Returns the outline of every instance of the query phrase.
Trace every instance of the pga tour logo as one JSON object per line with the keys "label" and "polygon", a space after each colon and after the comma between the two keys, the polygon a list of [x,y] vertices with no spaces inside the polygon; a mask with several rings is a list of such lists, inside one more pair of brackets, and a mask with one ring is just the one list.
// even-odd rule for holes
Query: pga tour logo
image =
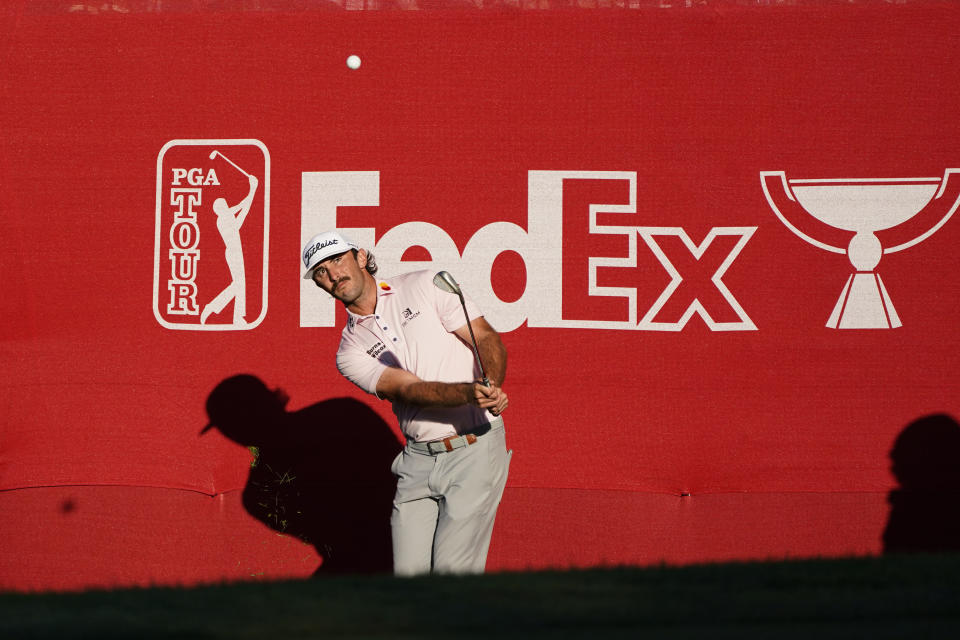
{"label": "pga tour logo", "polygon": [[164,145],[158,156],[153,305],[155,317],[165,328],[192,330],[233,330],[252,329],[261,323],[267,311],[267,286],[270,167],[269,153],[261,141],[246,139],[221,140],[173,140]]}

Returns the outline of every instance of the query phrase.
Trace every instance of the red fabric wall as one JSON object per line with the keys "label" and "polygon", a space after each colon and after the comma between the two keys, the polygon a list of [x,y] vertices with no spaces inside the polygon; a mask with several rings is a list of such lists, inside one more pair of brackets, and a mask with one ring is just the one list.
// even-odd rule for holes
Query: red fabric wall
{"label": "red fabric wall", "polygon": [[[299,281],[301,238],[331,214],[379,253],[383,275],[424,265],[450,270],[489,312],[509,351],[507,430],[515,455],[489,558],[491,570],[879,553],[889,518],[888,493],[899,485],[889,459],[898,434],[927,416],[949,437],[959,412],[957,316],[960,221],[951,218],[917,245],[883,255],[877,268],[902,327],[848,329],[825,326],[853,266],[844,252],[853,233],[818,223],[771,178],[766,196],[760,172],[783,171],[787,179],[844,179],[846,185],[930,185],[943,191],[909,221],[876,234],[885,249],[907,244],[953,212],[960,186],[946,171],[960,166],[960,122],[956,115],[960,9],[947,3],[752,8],[721,2],[687,10],[512,12],[172,12],[61,14],[30,2],[3,15],[0,80],[0,177],[4,231],[0,238],[3,401],[0,441],[0,589],[48,589],[311,575],[321,565],[350,571],[383,568],[363,550],[382,548],[383,464],[397,438],[391,410],[338,376],[333,360],[344,315]],[[248,192],[244,179],[212,150],[218,150],[260,179],[243,237],[250,327],[232,328],[232,306],[200,326],[197,314],[171,318],[161,310],[170,274],[171,177],[175,168],[215,169],[218,184],[200,185],[198,305],[207,304],[228,281],[211,202],[221,196],[232,205]],[[249,433],[201,432],[213,390],[239,373],[289,394],[288,414]],[[374,184],[342,197],[327,189],[335,171]],[[801,232],[840,251],[825,250],[792,233],[773,206]],[[246,408],[251,396],[234,388],[225,406]],[[253,466],[249,445],[280,453]],[[920,448],[921,457],[950,448],[931,437]],[[880,189],[868,204],[882,210],[895,197]],[[357,71],[344,65],[350,53],[363,59]],[[285,483],[286,462],[300,471]]]}

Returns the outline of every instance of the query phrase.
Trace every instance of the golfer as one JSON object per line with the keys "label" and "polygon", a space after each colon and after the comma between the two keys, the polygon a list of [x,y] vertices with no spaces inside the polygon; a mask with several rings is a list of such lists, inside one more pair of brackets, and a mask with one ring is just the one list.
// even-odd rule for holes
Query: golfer
{"label": "golfer", "polygon": [[[383,280],[375,279],[377,268],[372,255],[334,231],[318,234],[305,245],[302,254],[305,276],[345,305],[347,317],[337,354],[338,371],[362,389],[391,402],[407,443],[391,467],[398,480],[391,518],[394,570],[398,576],[431,573],[483,573],[496,513],[507,478],[511,452],[507,452],[502,415],[509,402],[502,388],[506,367],[506,351],[498,335],[471,301],[466,301],[469,326],[458,297],[433,285],[433,272],[418,271]],[[471,326],[490,386],[477,381],[480,370],[471,345]],[[364,455],[360,442],[353,455]]]}

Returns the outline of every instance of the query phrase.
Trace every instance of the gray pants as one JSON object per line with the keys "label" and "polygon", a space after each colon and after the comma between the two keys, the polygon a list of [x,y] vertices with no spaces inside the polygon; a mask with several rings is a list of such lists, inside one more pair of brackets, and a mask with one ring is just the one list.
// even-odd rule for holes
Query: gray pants
{"label": "gray pants", "polygon": [[479,437],[475,443],[452,451],[432,455],[415,451],[408,446],[394,460],[392,470],[398,479],[391,520],[395,574],[405,576],[429,573],[480,573],[484,571],[496,513],[505,486],[512,451],[507,451],[502,420],[493,421],[491,431]]}

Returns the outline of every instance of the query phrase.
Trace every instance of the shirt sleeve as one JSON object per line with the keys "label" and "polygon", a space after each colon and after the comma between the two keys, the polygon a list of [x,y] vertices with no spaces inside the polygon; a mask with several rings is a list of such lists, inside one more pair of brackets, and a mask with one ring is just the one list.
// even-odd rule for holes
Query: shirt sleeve
{"label": "shirt sleeve", "polygon": [[[448,332],[452,333],[466,325],[467,321],[458,295],[444,291],[433,285],[431,276],[429,286],[424,288],[432,298],[441,323]],[[484,315],[480,309],[468,296],[464,295],[464,300],[468,316],[471,321]]]}
{"label": "shirt sleeve", "polygon": [[336,360],[338,369],[343,376],[368,393],[376,395],[376,388],[380,377],[387,366],[376,358],[372,357],[356,345],[352,345],[345,341],[341,341],[337,354]]}

